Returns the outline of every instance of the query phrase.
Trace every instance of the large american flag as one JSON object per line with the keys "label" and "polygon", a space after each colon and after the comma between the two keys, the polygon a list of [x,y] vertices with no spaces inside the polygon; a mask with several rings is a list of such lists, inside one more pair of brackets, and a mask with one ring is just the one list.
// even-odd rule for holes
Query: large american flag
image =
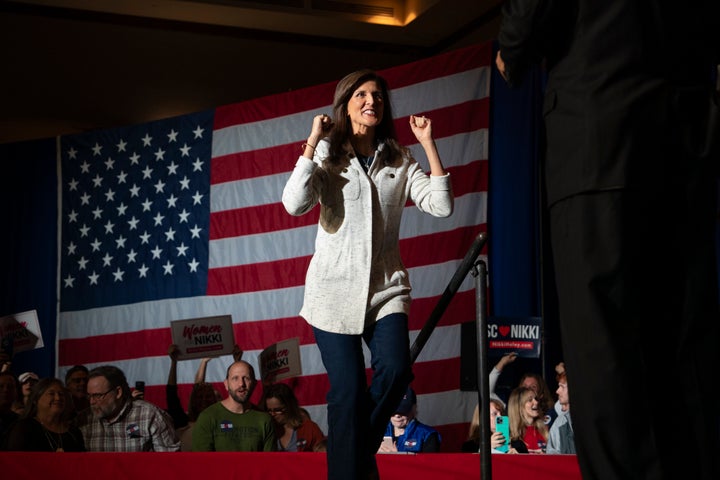
{"label": "large american flag", "polygon": [[[330,113],[335,82],[155,122],[61,137],[61,200],[60,311],[58,325],[58,375],[77,363],[91,367],[111,363],[123,368],[130,382],[146,381],[146,398],[164,407],[164,389],[169,369],[170,321],[197,317],[232,314],[235,339],[257,371],[257,355],[262,349],[281,340],[299,337],[303,375],[289,382],[315,421],[327,432],[325,404],[328,382],[310,327],[298,315],[302,301],[305,273],[314,248],[318,211],[297,218],[286,214],[280,200],[282,189],[297,159],[315,113]],[[408,127],[409,114],[421,114],[433,119],[434,136],[445,166],[452,176],[456,211],[447,219],[432,218],[408,203],[401,228],[401,252],[413,285],[410,325],[411,343],[428,318],[477,233],[486,229],[488,133],[491,44],[465,48],[380,72],[388,79],[399,137],[427,170],[427,160]],[[419,419],[440,429],[446,450],[457,448],[464,438],[477,395],[460,391],[460,323],[476,319],[473,278],[467,278],[414,365],[414,388],[418,395]],[[180,361],[178,377],[182,402],[186,402],[199,360]],[[221,383],[230,357],[210,361],[206,380]],[[261,386],[252,399],[259,400]]]}

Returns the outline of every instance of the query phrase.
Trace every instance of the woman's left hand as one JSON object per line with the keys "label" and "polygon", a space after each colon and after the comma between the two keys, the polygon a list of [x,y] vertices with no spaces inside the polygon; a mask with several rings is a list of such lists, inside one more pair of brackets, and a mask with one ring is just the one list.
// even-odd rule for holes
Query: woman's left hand
{"label": "woman's left hand", "polygon": [[409,121],[411,129],[419,142],[428,141],[432,141],[432,131],[431,120],[424,116],[420,116],[410,115]]}

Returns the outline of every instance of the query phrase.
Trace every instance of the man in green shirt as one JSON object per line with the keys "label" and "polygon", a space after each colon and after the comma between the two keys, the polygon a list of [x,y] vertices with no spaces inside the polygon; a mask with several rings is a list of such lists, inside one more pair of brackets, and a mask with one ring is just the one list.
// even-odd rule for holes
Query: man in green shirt
{"label": "man in green shirt", "polygon": [[266,413],[253,409],[250,399],[257,383],[253,367],[245,361],[236,361],[228,368],[224,384],[228,392],[228,397],[202,411],[193,427],[192,434],[192,451],[271,451],[275,449],[275,436],[271,417]]}

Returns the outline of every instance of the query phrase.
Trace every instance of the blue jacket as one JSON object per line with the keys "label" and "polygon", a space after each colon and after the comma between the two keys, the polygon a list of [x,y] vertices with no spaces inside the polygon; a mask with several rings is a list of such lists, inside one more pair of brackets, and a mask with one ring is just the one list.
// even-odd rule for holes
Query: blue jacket
{"label": "blue jacket", "polygon": [[[437,437],[437,442],[438,448],[441,441],[441,437],[438,431],[431,427],[420,422],[413,418],[405,428],[405,432],[400,436],[396,438],[396,444],[398,452],[408,452],[419,453],[423,451],[423,447],[431,436],[434,435]],[[385,436],[393,436],[393,426],[390,422],[387,427]]]}

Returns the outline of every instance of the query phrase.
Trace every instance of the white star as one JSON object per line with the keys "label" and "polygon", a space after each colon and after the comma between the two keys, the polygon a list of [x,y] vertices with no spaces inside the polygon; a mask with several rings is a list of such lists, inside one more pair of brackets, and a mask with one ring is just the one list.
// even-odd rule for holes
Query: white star
{"label": "white star", "polygon": [[175,208],[178,200],[178,198],[173,195],[175,194],[171,194],[171,195],[167,200],[168,204],[168,208]]}
{"label": "white star", "polygon": [[117,144],[118,152],[124,151],[126,150],[127,142],[126,142],[122,139],[119,140],[121,141]]}
{"label": "white star", "polygon": [[145,202],[142,203],[143,207],[143,211],[150,211],[150,210],[152,203],[147,197],[145,201]]}
{"label": "white star", "polygon": [[136,184],[132,184],[134,185],[129,189],[131,198],[139,196],[140,186],[139,188]]}
{"label": "white star", "polygon": [[124,271],[120,270],[119,266],[115,272],[113,272],[114,280],[115,282],[122,281],[123,279]]}
{"label": "white star", "polygon": [[92,251],[99,251],[100,247],[103,244],[96,238],[95,238],[94,242],[91,243],[92,249]]}
{"label": "white star", "polygon": [[111,234],[113,233],[114,225],[109,219],[108,221],[105,225],[105,233],[107,234]]}
{"label": "white star", "polygon": [[143,278],[147,276],[147,271],[150,269],[143,264],[138,270],[140,279],[141,278]]}
{"label": "white star", "polygon": [[172,162],[169,166],[168,164],[168,175],[172,175],[177,174],[177,170],[179,167],[180,166],[174,163],[176,162]]}
{"label": "white star", "polygon": [[200,232],[203,230],[200,228],[195,224],[194,228],[190,230],[192,235],[191,234],[191,238],[200,238]]}
{"label": "white star", "polygon": [[101,147],[96,141],[96,143],[94,147],[92,147],[93,153],[93,155],[96,156],[100,155],[102,149],[102,145]]}
{"label": "white star", "polygon": [[118,184],[126,183],[127,174],[123,171],[121,171],[117,176],[118,180]]}
{"label": "white star", "polygon": [[94,270],[91,275],[87,276],[90,281],[90,285],[97,285],[99,276]]}
{"label": "white star", "polygon": [[88,161],[83,161],[83,162],[80,166],[82,174],[83,173],[89,173],[89,169],[90,165],[86,162]]}
{"label": "white star", "polygon": [[117,208],[117,215],[120,216],[124,216],[128,207],[122,202]]}
{"label": "white star", "polygon": [[165,151],[159,148],[158,149],[155,153],[156,161],[164,160],[164,157]]}
{"label": "white star", "polygon": [[170,143],[177,141],[176,139],[179,132],[176,132],[173,128],[170,133],[167,135],[169,140],[167,141]]}
{"label": "white star", "polygon": [[114,200],[115,193],[112,189],[108,189],[108,190],[105,194],[106,198],[106,202],[110,202]]}
{"label": "white star", "polygon": [[153,260],[154,259],[160,259],[160,256],[162,252],[162,248],[161,250],[158,245],[152,250],[151,251]]}
{"label": "white star", "polygon": [[202,138],[202,135],[204,131],[205,130],[198,125],[196,129],[192,132],[196,135],[195,136],[194,138]]}
{"label": "white star", "polygon": [[190,180],[189,180],[186,175],[180,182],[181,186],[181,190],[188,189],[189,189],[189,186]]}
{"label": "white star", "polygon": [[73,178],[69,183],[69,191],[76,191],[78,184],[80,183]]}
{"label": "white star", "polygon": [[140,156],[135,152],[133,152],[133,156],[132,154],[129,158],[131,165],[138,165],[139,163]]}
{"label": "white star", "polygon": [[128,252],[127,257],[127,262],[130,263],[135,263],[137,254],[138,253],[133,250],[135,249],[132,249]]}
{"label": "white star", "polygon": [[103,179],[103,178],[98,175],[100,174],[96,174],[96,176],[92,179],[92,183],[93,183],[95,187],[100,187],[102,183]]}
{"label": "white star", "polygon": [[141,244],[147,244],[149,243],[149,239],[151,236],[145,231],[141,236],[140,234]]}
{"label": "white star", "polygon": [[82,224],[84,225],[79,229],[81,238],[84,237],[86,237],[91,229],[91,228],[86,225],[87,224]]}
{"label": "white star", "polygon": [[89,260],[85,259],[83,255],[78,261],[78,266],[79,270],[84,270]]}
{"label": "white star", "polygon": [[147,179],[150,178],[153,170],[148,166],[146,166],[146,168],[142,171],[143,175],[143,179]]}
{"label": "white star", "polygon": [[176,232],[171,228],[169,230],[165,232],[166,237],[166,241],[174,241],[174,237]]}
{"label": "white star", "polygon": [[112,170],[114,167],[114,160],[112,160],[109,156],[105,163],[106,169],[107,170]]}
{"label": "white star", "polygon": [[65,287],[68,288],[73,288],[74,284],[75,278],[68,274],[68,277],[64,279]]}
{"label": "white star", "polygon": [[163,220],[165,217],[158,212],[154,218],[155,223],[154,226],[157,226],[162,225]]}
{"label": "white star", "polygon": [[193,171],[202,171],[202,166],[204,162],[200,161],[199,156],[197,159],[196,157],[196,162],[193,163]]}
{"label": "white star", "polygon": [[172,270],[173,270],[174,265],[170,263],[169,259],[165,265],[163,265],[164,273],[164,275],[171,275],[173,274]]}
{"label": "white star", "polygon": [[89,205],[89,201],[91,197],[91,196],[86,193],[85,193],[80,197],[81,203],[81,205]]}
{"label": "white star", "polygon": [[110,253],[106,253],[104,257],[102,258],[103,262],[103,266],[110,266],[111,263],[113,259],[113,257],[108,254]]}
{"label": "white star", "polygon": [[201,204],[202,198],[205,195],[200,194],[199,191],[196,191],[196,194],[192,197],[193,199],[193,205]]}
{"label": "white star", "polygon": [[77,246],[73,243],[75,242],[70,242],[70,244],[68,246],[68,255],[74,255],[76,251]]}
{"label": "white star", "polygon": [[116,249],[124,248],[125,246],[126,238],[121,235],[121,236],[116,239]]}
{"label": "white star", "polygon": [[187,251],[189,247],[185,246],[183,241],[180,246],[176,247],[178,251],[178,256],[186,256],[186,251]]}
{"label": "white star", "polygon": [[187,146],[186,142],[180,149],[181,153],[181,157],[189,156],[189,152],[191,148],[192,147]]}
{"label": "white star", "polygon": [[163,180],[158,180],[158,181],[155,185],[156,193],[163,193],[164,191],[165,183],[161,181]]}
{"label": "white star", "polygon": [[101,218],[103,210],[98,206],[92,212],[95,220]]}
{"label": "white star", "polygon": [[129,228],[129,230],[135,230],[137,227],[137,225],[139,222],[140,221],[133,216],[128,222]]}
{"label": "white star", "polygon": [[179,215],[179,223],[187,223],[188,221],[188,217],[191,214],[184,209],[183,210]]}
{"label": "white star", "polygon": [[68,158],[71,159],[76,159],[77,151],[74,147],[71,147],[69,151],[67,152],[68,154]]}
{"label": "white star", "polygon": [[194,259],[190,262],[188,264],[189,267],[191,272],[197,272],[197,267],[201,264],[198,262],[193,258]]}
{"label": "white star", "polygon": [[142,138],[143,144],[143,146],[150,146],[152,140],[152,136],[151,138],[147,132],[145,136],[145,137]]}
{"label": "white star", "polygon": [[74,223],[77,221],[78,213],[73,210],[68,214],[68,223]]}

